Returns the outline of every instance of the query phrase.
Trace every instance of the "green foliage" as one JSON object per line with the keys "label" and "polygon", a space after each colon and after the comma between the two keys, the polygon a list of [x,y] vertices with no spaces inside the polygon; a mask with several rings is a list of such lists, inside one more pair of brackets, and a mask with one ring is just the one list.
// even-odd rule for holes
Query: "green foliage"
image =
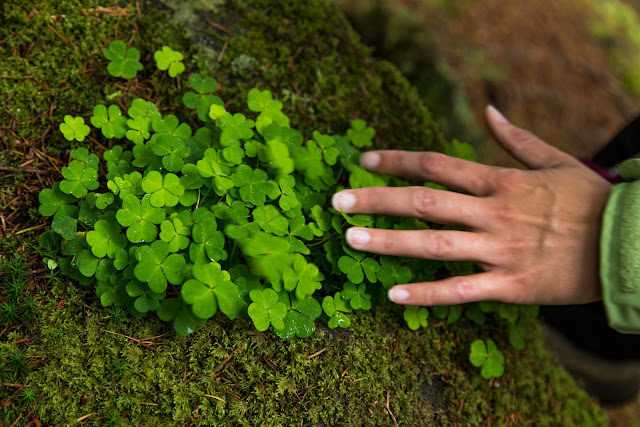
{"label": "green foliage", "polygon": [[110,61],[107,67],[108,73],[115,77],[121,77],[125,79],[129,79],[134,78],[139,70],[142,70],[142,65],[139,61],[140,57],[140,52],[135,48],[127,48],[126,44],[120,40],[113,40],[103,52],[105,58]]}
{"label": "green foliage", "polygon": [[73,117],[67,114],[64,118],[64,122],[59,127],[65,138],[70,141],[76,140],[80,142],[84,141],[85,137],[90,133],[90,128],[85,123],[84,118],[80,117]]}
{"label": "green foliage", "polygon": [[185,69],[184,63],[182,61],[184,58],[182,53],[178,51],[175,51],[168,46],[163,46],[161,50],[155,52],[154,57],[158,70],[167,70],[170,77],[175,77],[179,74],[183,73]]}
{"label": "green foliage", "polygon": [[504,356],[497,348],[494,342],[490,339],[485,341],[481,340],[474,341],[471,345],[471,351],[469,357],[470,362],[477,367],[481,367],[481,374],[484,378],[488,379],[502,376],[504,369]]}
{"label": "green foliage", "polygon": [[412,330],[416,330],[422,327],[428,327],[428,320],[429,312],[426,307],[414,306],[406,306],[403,314],[404,318],[407,323],[408,327]]}

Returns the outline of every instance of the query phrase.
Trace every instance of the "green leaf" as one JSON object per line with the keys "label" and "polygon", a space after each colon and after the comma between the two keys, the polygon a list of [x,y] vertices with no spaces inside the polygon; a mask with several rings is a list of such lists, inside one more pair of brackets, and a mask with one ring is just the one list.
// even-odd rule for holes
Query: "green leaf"
{"label": "green leaf", "polygon": [[133,243],[146,242],[152,242],[156,238],[158,231],[155,224],[160,224],[165,220],[166,215],[163,209],[154,207],[150,204],[150,195],[145,195],[141,202],[135,195],[129,195],[124,198],[122,204],[122,208],[116,212],[116,218],[119,224],[127,228],[126,235],[129,240]]}
{"label": "green leaf", "polygon": [[56,214],[52,222],[51,226],[52,230],[59,234],[63,239],[68,240],[72,239],[75,237],[77,230],[77,220],[69,216],[62,214]]}
{"label": "green leaf", "polygon": [[428,317],[429,313],[427,308],[418,306],[405,306],[403,316],[408,326],[411,330],[416,330],[422,327],[428,326]]}
{"label": "green leaf", "polygon": [[84,249],[79,252],[75,257],[75,265],[83,276],[88,277],[93,276],[96,272],[99,263],[99,259],[93,255],[90,251]]}
{"label": "green leaf", "polygon": [[63,167],[61,171],[65,179],[66,180],[61,181],[59,187],[61,191],[79,198],[86,196],[89,190],[94,190],[98,188],[99,184],[97,180],[97,171],[86,164],[77,160],[73,160],[68,167]]}
{"label": "green leaf", "polygon": [[195,73],[190,76],[189,83],[190,87],[196,91],[194,92],[186,92],[183,97],[183,103],[189,108],[196,109],[199,120],[205,121],[209,118],[210,108],[213,106],[218,106],[223,107],[224,103],[219,97],[211,94],[218,89],[218,82],[214,79],[210,77],[202,77],[199,73]]}
{"label": "green leaf", "polygon": [[476,367],[480,367],[484,364],[487,359],[488,355],[486,344],[483,340],[475,340],[471,346],[471,351],[469,357],[470,362]]}
{"label": "green leaf", "polygon": [[86,236],[87,243],[91,246],[91,251],[96,257],[101,258],[107,256],[112,259],[114,259],[117,251],[126,247],[127,243],[127,238],[121,232],[121,227],[114,221],[98,220],[94,226],[94,230],[89,231]]}
{"label": "green leaf", "polygon": [[328,325],[331,329],[338,327],[346,328],[350,326],[350,319],[344,314],[352,311],[351,307],[347,305],[345,300],[341,297],[341,293],[337,292],[334,297],[327,296],[323,299],[322,308],[325,313],[330,317]]}
{"label": "green leaf", "polygon": [[120,108],[116,105],[110,105],[107,110],[107,106],[100,104],[94,107],[92,116],[90,120],[93,126],[100,129],[105,137],[110,139],[115,138],[119,139],[124,137],[127,131],[127,118],[123,116]]}
{"label": "green leaf", "polygon": [[227,254],[224,249],[225,243],[225,239],[224,235],[221,231],[217,231],[217,225],[213,216],[204,218],[195,222],[192,232],[193,241],[189,248],[189,252],[190,260],[194,263],[202,263],[210,261],[218,261],[227,259]]}
{"label": "green leaf", "polygon": [[163,46],[161,50],[155,52],[154,57],[158,70],[168,70],[169,76],[173,78],[185,71],[185,67],[182,61],[184,58],[182,53],[178,51],[174,51],[170,46]]}
{"label": "green leaf", "polygon": [[351,128],[347,132],[347,136],[352,143],[357,147],[368,147],[372,145],[372,140],[375,135],[375,131],[372,127],[367,127],[366,121],[358,119],[351,121]]}
{"label": "green leaf", "polygon": [[234,185],[239,188],[239,193],[242,200],[255,206],[260,206],[265,204],[267,195],[271,190],[273,184],[269,182],[267,173],[260,169],[253,169],[249,166],[245,165],[240,165],[236,170],[236,172],[231,175],[231,179]]}
{"label": "green leaf", "polygon": [[90,128],[86,125],[83,117],[73,117],[69,115],[65,115],[64,119],[64,123],[60,124],[59,128],[65,138],[70,141],[76,140],[82,142],[85,138],[90,132]]}
{"label": "green leaf", "polygon": [[222,146],[226,147],[234,145],[239,146],[242,140],[244,140],[252,138],[254,134],[252,129],[256,124],[251,120],[246,118],[243,114],[239,113],[232,115],[229,113],[225,113],[221,118],[216,121],[222,132],[219,139]]}
{"label": "green leaf", "polygon": [[493,377],[498,377],[502,375],[504,371],[504,357],[492,340],[487,340],[486,343],[482,340],[477,340],[472,343],[469,359],[472,364],[477,367],[482,367],[481,373],[484,378],[489,379]]}
{"label": "green leaf", "polygon": [[78,200],[75,196],[62,192],[59,187],[60,183],[55,183],[51,189],[44,189],[38,194],[39,204],[38,210],[41,215],[48,217],[54,215],[59,212],[71,216],[77,215],[78,208],[72,204]]}
{"label": "green leaf", "polygon": [[179,254],[169,254],[169,245],[165,242],[159,241],[155,241],[148,246],[142,246],[137,249],[136,256],[138,263],[135,267],[134,272],[136,278],[142,282],[147,283],[151,290],[158,293],[166,291],[167,282],[176,285],[181,284],[183,279],[182,271],[185,264],[185,260],[183,256]]}
{"label": "green leaf", "polygon": [[471,161],[476,161],[476,157],[473,146],[469,144],[461,142],[455,139],[451,141],[451,143],[446,145],[444,153],[450,156],[459,158]]}
{"label": "green leaf", "polygon": [[178,176],[172,173],[168,173],[163,176],[160,172],[154,171],[150,171],[142,181],[141,186],[144,191],[150,195],[150,202],[152,206],[159,208],[165,206],[174,206],[178,204],[180,196],[184,193],[184,188],[181,184]]}
{"label": "green leaf", "polygon": [[279,300],[278,294],[272,289],[268,288],[263,290],[254,290],[250,292],[250,297],[253,302],[248,306],[248,313],[253,321],[255,326],[258,331],[266,331],[271,324],[276,329],[280,329],[284,328],[284,318],[287,313],[287,306]]}
{"label": "green leaf", "polygon": [[264,231],[280,236],[283,236],[287,234],[289,225],[289,221],[272,205],[267,205],[263,206],[260,206],[254,209],[252,213],[254,219]]}
{"label": "green leaf", "polygon": [[347,282],[344,286],[342,293],[342,299],[350,301],[350,306],[355,310],[368,310],[372,307],[371,300],[371,296],[368,294],[366,294],[366,287],[363,283],[356,287],[354,283]]}
{"label": "green leaf", "polygon": [[411,270],[406,266],[400,264],[395,257],[382,256],[380,259],[380,268],[377,273],[377,277],[386,289],[388,289],[395,285],[410,283],[412,276]]}
{"label": "green leaf", "polygon": [[322,312],[321,306],[316,299],[309,297],[301,299],[296,298],[292,299],[285,293],[280,293],[280,301],[284,303],[288,310],[284,320],[284,328],[274,328],[274,332],[282,339],[288,339],[293,337],[304,338],[311,336],[315,330],[315,320]]}
{"label": "green leaf", "polygon": [[516,349],[520,350],[524,348],[525,344],[526,332],[527,332],[525,323],[521,318],[518,322],[509,324],[509,341],[512,346]]}
{"label": "green leaf", "polygon": [[194,264],[193,273],[195,279],[186,281],[181,290],[181,294],[185,302],[191,304],[194,315],[200,318],[204,319],[212,317],[216,312],[218,308],[229,317],[233,319],[240,316],[241,309],[246,306],[242,301],[237,287],[230,281],[230,277],[228,272],[221,270],[220,265],[216,263],[211,263],[207,264]]}
{"label": "green leaf", "polygon": [[189,246],[190,242],[191,229],[183,224],[181,220],[177,218],[170,219],[161,223],[161,230],[159,235],[160,239],[169,244],[169,252],[176,252],[185,249]]}
{"label": "green leaf", "polygon": [[139,51],[135,48],[129,48],[128,50],[125,43],[119,40],[113,40],[103,52],[104,56],[111,61],[107,67],[108,72],[113,76],[128,79],[134,78],[138,71],[143,69],[142,65],[139,61],[140,57]]}

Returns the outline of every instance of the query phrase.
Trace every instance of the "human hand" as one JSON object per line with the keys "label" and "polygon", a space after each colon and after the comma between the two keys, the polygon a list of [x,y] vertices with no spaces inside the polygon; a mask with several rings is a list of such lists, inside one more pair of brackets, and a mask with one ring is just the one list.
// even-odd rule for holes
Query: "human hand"
{"label": "human hand", "polygon": [[523,170],[488,166],[432,152],[376,151],[365,153],[360,162],[370,171],[439,183],[460,193],[430,189],[426,187],[374,187],[346,190],[336,193],[333,198],[333,208],[349,213],[362,213],[412,217],[438,223],[464,226],[466,231],[444,230],[387,230],[353,227],[346,231],[347,244],[354,249],[381,254],[454,261],[477,261],[485,272],[467,276],[454,277],[432,282],[397,285],[389,290],[389,298],[396,303],[427,306],[465,303],[473,301],[492,300],[522,304],[572,304],[592,302],[601,298],[599,271],[599,236],[602,217],[611,187],[609,183],[571,156],[547,144],[529,132],[511,125],[493,106],[486,109],[487,120],[496,138],[506,150],[531,170]]}

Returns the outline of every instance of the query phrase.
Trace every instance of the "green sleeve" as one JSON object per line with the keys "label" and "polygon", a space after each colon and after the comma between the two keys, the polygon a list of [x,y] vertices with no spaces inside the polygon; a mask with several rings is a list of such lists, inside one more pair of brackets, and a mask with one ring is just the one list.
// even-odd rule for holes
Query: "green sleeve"
{"label": "green sleeve", "polygon": [[[604,214],[601,233],[600,262],[600,274],[603,290],[603,301],[610,326],[622,333],[640,333],[640,181],[620,183],[614,186],[610,195]],[[638,178],[635,173],[626,173],[626,177]],[[627,167],[621,169],[626,172],[631,170]],[[637,159],[632,159],[634,164],[639,164]]]}

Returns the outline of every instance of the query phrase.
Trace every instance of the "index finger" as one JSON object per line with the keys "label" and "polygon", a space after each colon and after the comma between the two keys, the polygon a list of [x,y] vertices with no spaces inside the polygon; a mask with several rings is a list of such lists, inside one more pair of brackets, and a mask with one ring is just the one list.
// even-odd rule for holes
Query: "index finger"
{"label": "index finger", "polygon": [[488,195],[491,191],[490,185],[491,181],[490,176],[495,168],[478,163],[448,156],[444,154],[435,152],[414,152],[398,150],[379,150],[365,153],[361,159],[361,164],[370,171],[415,179],[427,182],[434,182],[442,185],[450,189],[456,190],[479,196]]}

